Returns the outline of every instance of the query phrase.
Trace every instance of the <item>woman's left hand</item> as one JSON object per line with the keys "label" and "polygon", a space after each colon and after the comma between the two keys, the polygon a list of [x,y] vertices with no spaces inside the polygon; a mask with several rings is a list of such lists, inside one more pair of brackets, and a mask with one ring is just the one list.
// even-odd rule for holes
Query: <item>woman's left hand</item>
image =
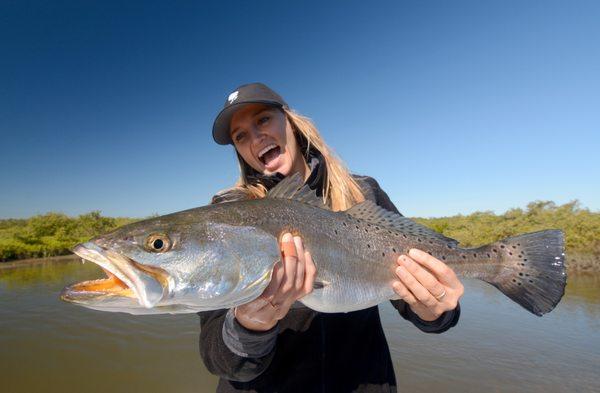
{"label": "woman's left hand", "polygon": [[409,256],[403,255],[398,258],[396,272],[399,279],[393,283],[394,290],[422,320],[429,321],[437,320],[445,311],[454,310],[464,292],[464,287],[452,269],[436,258],[418,249],[410,249]]}

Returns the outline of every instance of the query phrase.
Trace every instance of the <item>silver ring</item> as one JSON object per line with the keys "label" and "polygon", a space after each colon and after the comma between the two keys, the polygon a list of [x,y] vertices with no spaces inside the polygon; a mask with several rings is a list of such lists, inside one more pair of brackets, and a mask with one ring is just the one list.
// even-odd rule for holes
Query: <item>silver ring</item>
{"label": "silver ring", "polygon": [[445,288],[442,293],[440,295],[436,296],[434,296],[438,301],[442,299],[446,294]]}

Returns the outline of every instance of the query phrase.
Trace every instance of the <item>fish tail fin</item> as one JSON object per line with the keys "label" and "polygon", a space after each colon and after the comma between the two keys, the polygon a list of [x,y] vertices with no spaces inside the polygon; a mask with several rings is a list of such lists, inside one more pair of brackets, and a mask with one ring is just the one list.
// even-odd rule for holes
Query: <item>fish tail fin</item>
{"label": "fish tail fin", "polygon": [[496,287],[504,294],[535,315],[541,316],[550,311],[557,305],[564,293],[566,282],[566,276],[563,232],[559,230],[545,230],[508,238],[480,248],[483,252],[500,255],[501,265],[496,274],[480,277],[485,281]]}

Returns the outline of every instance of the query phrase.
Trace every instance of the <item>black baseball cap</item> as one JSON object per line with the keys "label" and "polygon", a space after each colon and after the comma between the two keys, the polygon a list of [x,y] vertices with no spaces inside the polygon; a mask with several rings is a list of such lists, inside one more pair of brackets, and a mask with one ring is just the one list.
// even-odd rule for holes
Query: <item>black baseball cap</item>
{"label": "black baseball cap", "polygon": [[226,100],[223,108],[217,116],[214,122],[212,131],[213,139],[220,145],[234,144],[230,137],[230,124],[232,116],[239,108],[245,104],[256,103],[260,103],[274,106],[280,108],[288,108],[288,106],[281,96],[265,85],[261,83],[253,83],[240,86],[231,93]]}

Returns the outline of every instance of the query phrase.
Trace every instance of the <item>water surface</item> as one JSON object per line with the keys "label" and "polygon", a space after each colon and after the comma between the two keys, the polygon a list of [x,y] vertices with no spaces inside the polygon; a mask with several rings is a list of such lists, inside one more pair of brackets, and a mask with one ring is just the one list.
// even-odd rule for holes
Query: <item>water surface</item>
{"label": "water surface", "polygon": [[[105,313],[79,307],[59,301],[58,294],[66,284],[103,276],[96,264],[75,262],[49,262],[36,265],[0,270],[0,391],[5,392],[192,392],[214,392],[217,380],[203,367],[198,350],[199,321],[196,315],[135,316],[118,313]],[[399,317],[389,303],[380,306],[385,332],[389,341],[400,392],[454,392],[477,391],[508,392],[600,392],[600,275],[569,276],[566,296],[554,311],[540,318],[526,312],[492,287],[480,282],[466,280],[460,325],[441,335],[425,334]]]}

